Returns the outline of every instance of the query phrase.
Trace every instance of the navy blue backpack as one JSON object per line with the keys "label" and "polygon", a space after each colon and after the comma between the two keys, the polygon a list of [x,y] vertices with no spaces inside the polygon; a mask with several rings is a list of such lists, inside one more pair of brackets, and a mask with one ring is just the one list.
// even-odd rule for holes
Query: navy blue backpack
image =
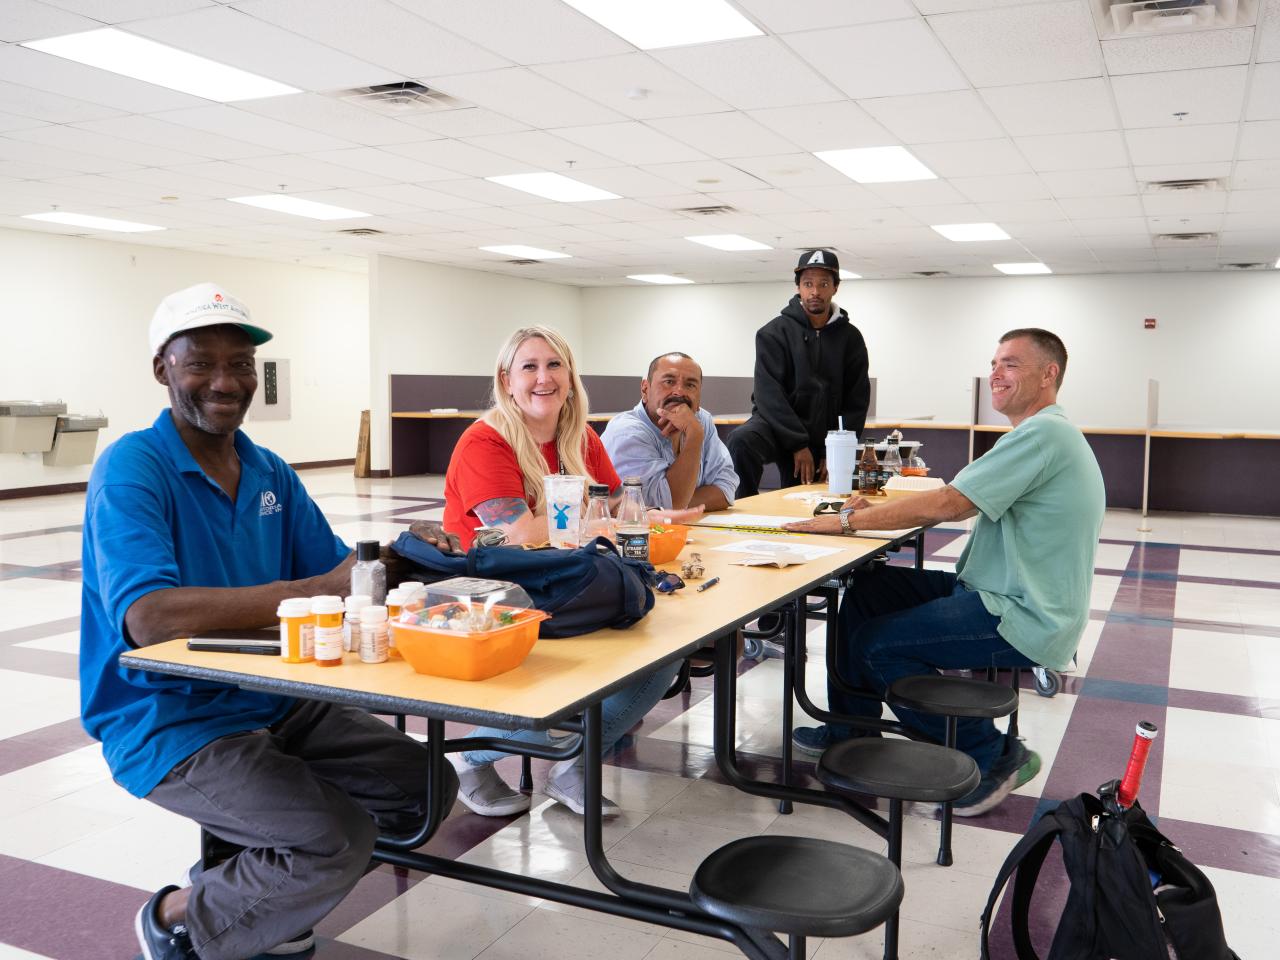
{"label": "navy blue backpack", "polygon": [[621,557],[612,543],[603,537],[576,549],[549,549],[527,550],[512,546],[474,547],[465,555],[447,554],[405,531],[391,548],[408,562],[412,577],[428,583],[456,576],[469,576],[514,582],[524,588],[536,608],[552,615],[541,624],[540,637],[561,638],[580,635],[606,627],[625,629],[643,618],[654,605],[651,566]]}

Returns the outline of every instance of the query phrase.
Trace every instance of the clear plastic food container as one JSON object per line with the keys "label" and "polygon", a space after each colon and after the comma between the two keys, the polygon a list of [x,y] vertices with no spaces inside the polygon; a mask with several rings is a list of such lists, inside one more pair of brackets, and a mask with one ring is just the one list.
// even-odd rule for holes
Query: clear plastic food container
{"label": "clear plastic food container", "polygon": [[429,585],[423,602],[406,604],[392,627],[396,648],[418,673],[464,680],[482,680],[515,668],[526,658],[537,639],[539,624],[549,615],[534,608],[528,595],[521,586],[510,582],[458,576]]}

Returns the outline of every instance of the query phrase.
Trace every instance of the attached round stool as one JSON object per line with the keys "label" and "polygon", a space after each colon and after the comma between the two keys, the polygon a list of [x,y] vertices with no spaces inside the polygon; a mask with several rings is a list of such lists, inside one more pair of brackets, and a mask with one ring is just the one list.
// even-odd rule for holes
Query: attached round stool
{"label": "attached round stool", "polygon": [[806,936],[835,937],[851,936],[871,930],[896,914],[904,892],[899,870],[886,858],[874,852],[844,844],[804,837],[754,836],[733,841],[710,854],[696,870],[689,889],[692,902],[710,915],[737,925],[789,935],[791,956],[803,957]]}
{"label": "attached round stool", "polygon": [[[842,741],[825,750],[818,763],[815,776],[825,785],[837,791],[869,794],[890,800],[888,850],[889,860],[900,869],[903,823],[903,801],[946,803],[964,796],[978,784],[980,777],[977,765],[971,757],[954,749],[922,742],[883,738],[865,737]],[[896,910],[886,923],[884,960],[896,960],[898,945],[898,916]]]}
{"label": "attached round stool", "polygon": [[[1018,709],[1018,689],[976,679],[931,674],[899,678],[890,685],[885,698],[890,707],[900,706],[918,712],[944,716],[946,720],[945,745],[954,749],[957,741],[957,721],[958,717],[994,719],[1012,714]],[[950,802],[944,802],[937,864],[951,866],[952,807]]]}

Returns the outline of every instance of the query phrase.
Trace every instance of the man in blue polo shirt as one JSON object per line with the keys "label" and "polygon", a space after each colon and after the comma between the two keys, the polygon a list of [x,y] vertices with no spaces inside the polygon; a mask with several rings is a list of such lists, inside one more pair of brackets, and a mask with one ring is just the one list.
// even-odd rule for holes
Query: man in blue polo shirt
{"label": "man in blue polo shirt", "polygon": [[264,627],[274,622],[278,604],[286,598],[349,593],[351,550],[337,537],[290,467],[239,430],[257,386],[253,348],[272,337],[226,289],[204,282],[167,297],[157,310],[150,329],[154,377],[168,389],[170,405],[149,428],[126,435],[102,452],[89,482],[84,525],[80,678],[84,726],[101,744],[114,779],[129,792],[200,823],[213,836],[243,850],[196,874],[190,887],[165,886],[144,905],[134,923],[145,960],[238,960],[264,952],[299,952],[314,942],[308,930],[343,898],[366,871],[377,832],[405,833],[417,828],[427,808],[427,753],[419,743],[357,709],[242,690],[233,686],[121,668],[118,657],[133,648],[214,630]]}
{"label": "man in blue polo shirt", "polygon": [[[961,470],[947,487],[874,506],[852,497],[838,516],[788,524],[789,529],[846,534],[856,529],[898,529],[978,517],[955,573],[877,565],[856,575],[840,609],[839,671],[851,683],[882,696],[895,679],[944,669],[1042,666],[1064,670],[1071,660],[1088,617],[1095,551],[1105,508],[1103,480],[1096,460],[1081,431],[1069,422],[1057,399],[1067,361],[1066,347],[1055,334],[1033,327],[1006,332],[998,346],[989,375],[993,408],[1008,417],[1013,429],[1001,437],[991,450]],[[983,779],[953,807],[957,816],[976,816],[991,809],[1040,770],[1040,758],[1015,739],[1000,733],[990,719],[960,719],[956,745],[975,759]],[[866,732],[833,724],[795,730],[792,740],[801,751],[818,755],[834,741]],[[881,703],[875,700],[850,696],[828,685],[832,712],[868,718],[880,717]],[[894,708],[903,723],[943,740],[943,718]]]}

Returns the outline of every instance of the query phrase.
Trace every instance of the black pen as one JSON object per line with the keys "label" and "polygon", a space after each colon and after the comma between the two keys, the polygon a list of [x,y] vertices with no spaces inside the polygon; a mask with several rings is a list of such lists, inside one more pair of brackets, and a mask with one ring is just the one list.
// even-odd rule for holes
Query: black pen
{"label": "black pen", "polygon": [[718,577],[713,577],[698,586],[696,592],[701,592],[715,585],[720,582],[720,578]]}

